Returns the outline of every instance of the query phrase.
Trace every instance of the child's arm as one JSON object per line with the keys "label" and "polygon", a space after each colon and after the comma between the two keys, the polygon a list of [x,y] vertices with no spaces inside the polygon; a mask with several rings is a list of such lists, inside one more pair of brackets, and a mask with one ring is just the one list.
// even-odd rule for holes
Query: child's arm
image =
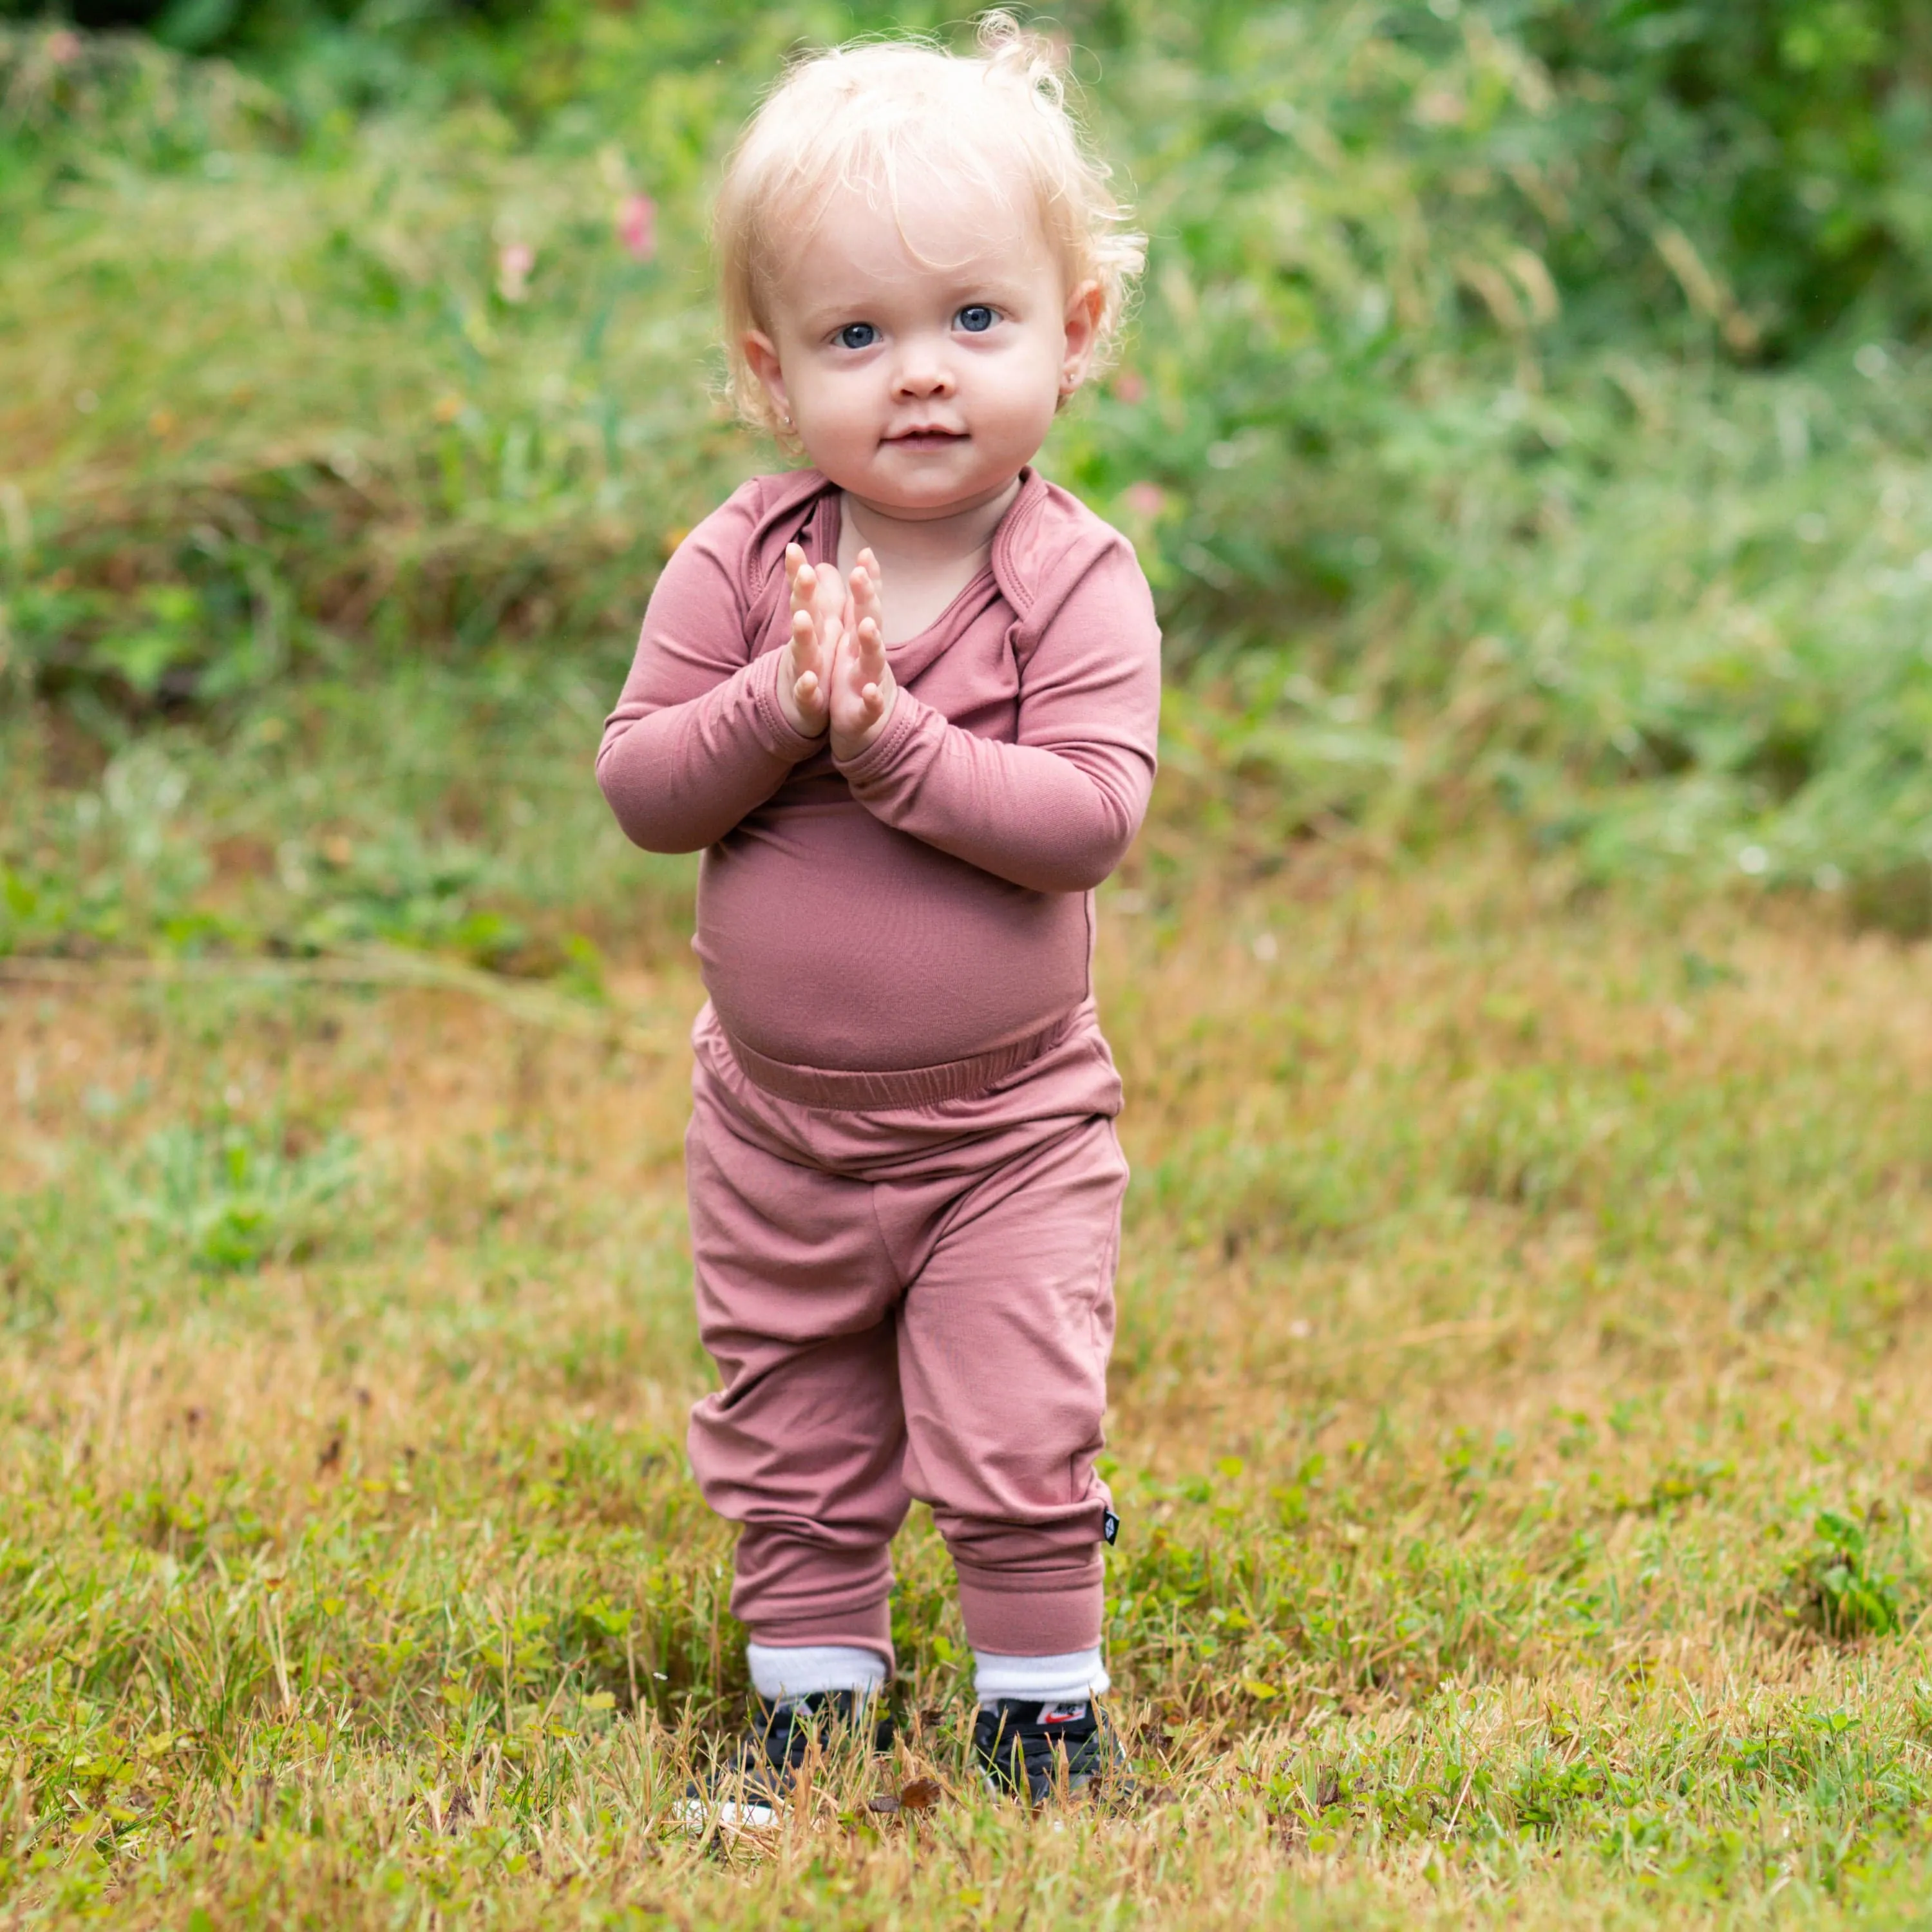
{"label": "child's arm", "polygon": [[1012,883],[1040,891],[1082,891],[1101,882],[1121,860],[1144,816],[1154,775],[1160,702],[1159,632],[1150,595],[1130,549],[1124,543],[1105,549],[1053,614],[1035,646],[1023,676],[1017,742],[994,742],[958,728],[901,687],[878,737],[854,758],[838,763],[854,794],[883,821]]}
{"label": "child's arm", "polygon": [[825,748],[824,736],[802,734],[787,712],[779,683],[789,673],[795,689],[801,670],[794,646],[748,658],[743,602],[732,566],[748,515],[736,497],[687,538],[668,562],[650,599],[634,660],[617,706],[607,723],[596,767],[599,784],[626,836],[645,850],[676,853],[700,849],[720,839],[775,792],[796,764]]}

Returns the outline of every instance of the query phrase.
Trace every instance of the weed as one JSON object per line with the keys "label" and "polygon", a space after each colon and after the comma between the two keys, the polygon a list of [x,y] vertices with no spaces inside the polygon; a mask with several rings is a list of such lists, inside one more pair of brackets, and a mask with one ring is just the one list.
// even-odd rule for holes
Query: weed
{"label": "weed", "polygon": [[1787,1566],[1792,1596],[1799,1612],[1831,1636],[1845,1640],[1890,1634],[1901,1627],[1903,1613],[1899,1580],[1874,1564],[1868,1523],[1839,1510],[1820,1510],[1813,1521],[1813,1544]]}
{"label": "weed", "polygon": [[358,1148],[346,1136],[334,1135],[308,1151],[292,1152],[277,1140],[233,1122],[211,1130],[179,1124],[159,1130],[148,1138],[112,1192],[121,1217],[148,1231],[158,1245],[184,1256],[197,1268],[218,1274],[254,1270],[271,1259],[284,1262],[308,1258],[346,1210],[344,1202],[356,1181]]}

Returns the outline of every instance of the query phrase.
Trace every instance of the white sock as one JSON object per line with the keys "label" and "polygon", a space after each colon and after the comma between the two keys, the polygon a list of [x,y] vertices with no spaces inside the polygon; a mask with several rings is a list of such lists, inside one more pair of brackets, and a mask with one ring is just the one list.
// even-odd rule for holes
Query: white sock
{"label": "white sock", "polygon": [[1088,1651],[1048,1656],[1010,1656],[975,1650],[976,1689],[978,1701],[984,1706],[1003,1698],[1054,1703],[1079,1702],[1108,1691],[1111,1684],[1098,1647]]}
{"label": "white sock", "polygon": [[767,1702],[791,1700],[827,1691],[853,1690],[868,1695],[883,1688],[886,1676],[885,1660],[872,1650],[844,1646],[769,1646],[754,1642],[748,1645],[748,1660],[753,1688]]}

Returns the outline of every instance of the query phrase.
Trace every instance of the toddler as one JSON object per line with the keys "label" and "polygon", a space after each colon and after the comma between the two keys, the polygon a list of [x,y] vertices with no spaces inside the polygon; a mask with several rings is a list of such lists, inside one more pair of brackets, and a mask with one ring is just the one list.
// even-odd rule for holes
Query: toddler
{"label": "toddler", "polygon": [[698,1321],[722,1384],[693,1410],[688,1450],[710,1506],[740,1526],[732,1609],[747,1627],[757,1718],[732,1774],[740,1806],[768,1818],[815,1726],[858,1724],[892,1670],[888,1546],[915,1497],[928,1503],[955,1564],[980,1700],[974,1748],[994,1785],[1033,1798],[1091,1782],[1118,1752],[1092,1700],[1104,1690],[1101,1543],[1114,1525],[1097,1474],[1124,1166],[1113,1129],[1121,1090],[1090,995],[1094,889],[1120,860],[1143,818],[1155,771],[1160,639],[1148,589],[1126,540],[1029,466],[1056,413],[1104,356],[1142,251],[1070,116],[1048,49],[995,14],[971,58],[907,41],[860,44],[800,62],[765,101],[730,160],[716,218],[728,348],[738,405],[811,466],[750,481],[688,536],[664,570],[597,762],[600,785],[627,836],[646,850],[702,852],[695,944],[710,999],[698,1018],[687,1176]]}

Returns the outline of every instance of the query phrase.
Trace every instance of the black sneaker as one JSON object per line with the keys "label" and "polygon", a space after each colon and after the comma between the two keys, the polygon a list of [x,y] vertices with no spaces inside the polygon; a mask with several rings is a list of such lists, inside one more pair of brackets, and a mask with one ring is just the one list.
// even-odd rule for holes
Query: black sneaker
{"label": "black sneaker", "polygon": [[[733,1752],[704,1776],[688,1784],[683,1810],[685,1826],[694,1833],[703,1831],[714,1819],[724,1828],[762,1828],[773,1824],[778,1808],[788,1799],[814,1736],[824,1751],[834,1750],[860,1732],[874,1700],[855,1690],[832,1690],[769,1703],[753,1694],[749,1725]],[[872,1726],[871,1742],[875,1753],[890,1751],[892,1741],[891,1720],[882,1717]]]}
{"label": "black sneaker", "polygon": [[989,1786],[997,1792],[1025,1798],[1037,1806],[1058,1792],[1063,1775],[1066,1793],[1079,1796],[1103,1781],[1120,1790],[1126,1786],[1126,1760],[1112,1729],[1096,1705],[1089,1700],[1060,1703],[1001,1700],[977,1712],[974,1729],[974,1754]]}

